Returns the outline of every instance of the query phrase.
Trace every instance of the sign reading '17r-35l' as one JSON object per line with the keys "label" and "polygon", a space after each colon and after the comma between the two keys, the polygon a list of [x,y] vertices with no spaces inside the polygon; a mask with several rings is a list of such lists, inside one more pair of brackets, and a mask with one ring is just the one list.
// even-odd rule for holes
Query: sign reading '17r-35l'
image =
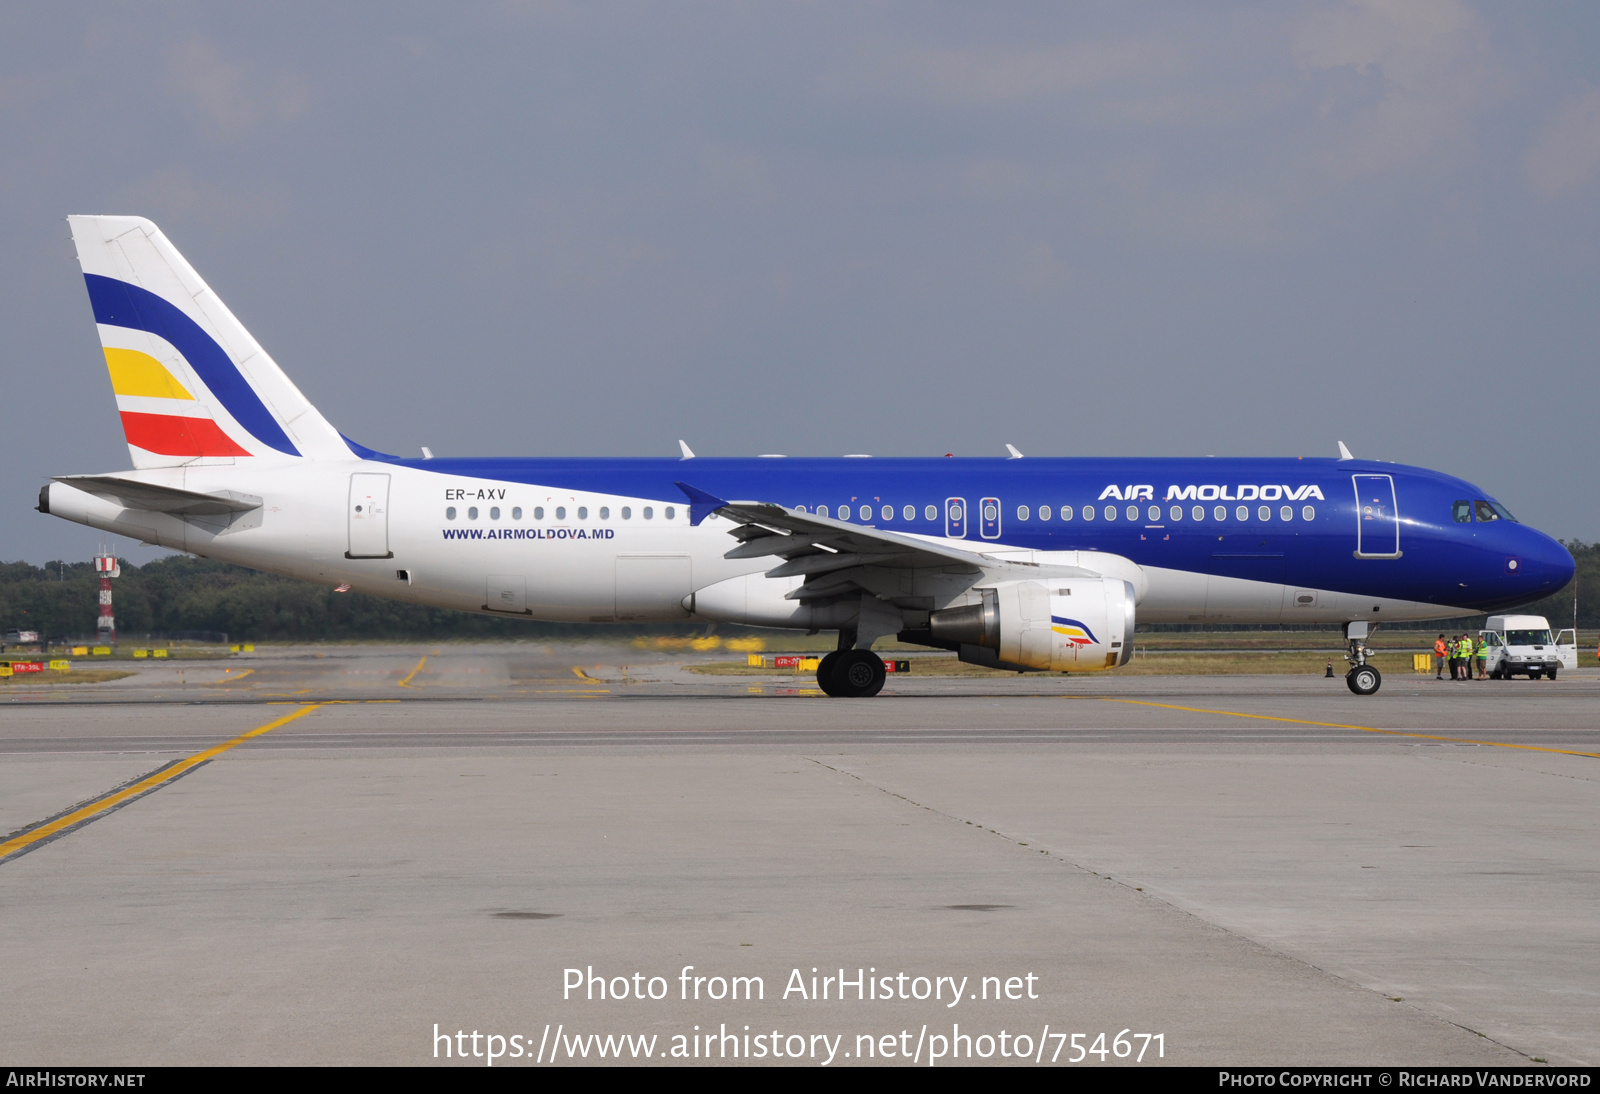
{"label": "sign reading '17r-35l'", "polygon": [[839,633],[838,648],[820,661],[818,683],[829,695],[872,696],[884,685],[884,665],[869,647],[883,637],[954,651],[964,660],[1009,669],[1080,672],[1113,668],[1128,661],[1135,622],[1345,624],[1355,692],[1378,690],[1362,641],[1372,623],[1505,609],[1551,593],[1572,577],[1571,554],[1467,481],[1422,469],[1342,459],[693,459],[586,459],[413,459],[378,453],[341,436],[309,402],[153,223],[137,217],[76,216],[69,219],[134,469],[57,477],[41,493],[39,510],[115,534],[298,578],[427,605],[533,619],[593,622],[703,620]]}

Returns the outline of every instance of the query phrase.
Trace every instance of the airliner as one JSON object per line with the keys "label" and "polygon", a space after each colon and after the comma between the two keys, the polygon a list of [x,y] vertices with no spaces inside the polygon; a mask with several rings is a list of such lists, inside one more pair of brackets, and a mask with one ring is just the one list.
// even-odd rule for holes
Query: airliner
{"label": "airliner", "polygon": [[697,458],[684,442],[678,458],[463,458],[385,455],[344,437],[313,406],[153,223],[137,216],[68,217],[134,469],[55,477],[40,490],[39,511],[120,536],[320,584],[442,608],[533,620],[593,622],[721,622],[839,636],[816,670],[819,689],[834,697],[871,697],[883,688],[886,667],[870,646],[883,637],[954,652],[964,661],[1013,671],[1088,672],[1128,663],[1136,623],[1343,625],[1352,692],[1372,695],[1382,683],[1365,644],[1374,624],[1502,610],[1551,594],[1572,579],[1575,562],[1561,543],[1517,521],[1502,502],[1464,480],[1429,470],[1354,458],[1341,441],[1337,458],[1028,458],[1014,448],[996,458]]}

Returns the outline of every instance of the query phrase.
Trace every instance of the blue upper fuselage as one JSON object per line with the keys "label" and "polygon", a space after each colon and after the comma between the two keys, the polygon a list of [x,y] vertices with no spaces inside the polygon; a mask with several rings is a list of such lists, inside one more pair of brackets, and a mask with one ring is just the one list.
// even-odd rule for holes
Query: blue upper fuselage
{"label": "blue upper fuselage", "polygon": [[692,459],[566,458],[401,459],[353,446],[359,455],[452,478],[505,481],[674,502],[686,500],[678,482],[723,499],[770,502],[900,532],[961,538],[1019,549],[1100,551],[1122,555],[1139,564],[1487,612],[1520,605],[1560,590],[1574,574],[1574,559],[1558,541],[1512,519],[1478,520],[1491,507],[1455,504],[1494,500],[1466,481],[1424,469],[1371,461],[1322,459],[1150,458],[1019,459],[791,458]]}

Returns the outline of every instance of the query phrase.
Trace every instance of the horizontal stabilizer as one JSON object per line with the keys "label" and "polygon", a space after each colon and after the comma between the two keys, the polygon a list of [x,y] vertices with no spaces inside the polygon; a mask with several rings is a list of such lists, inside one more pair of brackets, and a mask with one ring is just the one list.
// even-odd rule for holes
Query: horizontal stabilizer
{"label": "horizontal stabilizer", "polygon": [[125,508],[182,515],[218,515],[250,511],[262,507],[263,498],[229,491],[214,493],[201,493],[178,488],[133,481],[110,475],[96,476],[57,476],[54,481],[115,501]]}

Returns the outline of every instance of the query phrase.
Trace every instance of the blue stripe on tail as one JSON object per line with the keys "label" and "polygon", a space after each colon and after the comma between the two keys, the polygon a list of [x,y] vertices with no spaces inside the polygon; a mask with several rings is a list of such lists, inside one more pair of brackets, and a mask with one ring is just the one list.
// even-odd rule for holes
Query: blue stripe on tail
{"label": "blue stripe on tail", "polygon": [[301,455],[270,412],[220,345],[186,314],[166,300],[138,286],[100,275],[84,274],[97,323],[144,331],[164,338],[178,350],[206,386],[234,418],[260,442],[292,457]]}

